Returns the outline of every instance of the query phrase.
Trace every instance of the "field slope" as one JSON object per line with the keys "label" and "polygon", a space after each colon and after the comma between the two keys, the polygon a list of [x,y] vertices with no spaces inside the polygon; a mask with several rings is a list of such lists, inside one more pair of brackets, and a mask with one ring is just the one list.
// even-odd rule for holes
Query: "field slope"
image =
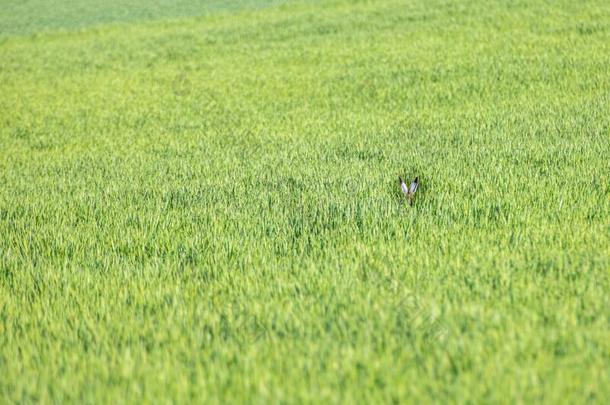
{"label": "field slope", "polygon": [[[194,402],[219,403],[449,403],[609,403],[610,391],[610,4],[606,1],[322,1],[172,2],[160,0],[149,10],[138,0],[120,10],[118,0],[102,5],[90,0],[19,3],[0,0],[5,12],[0,19],[0,403],[139,403]],[[413,208],[403,204],[396,176],[420,177],[422,185]]]}

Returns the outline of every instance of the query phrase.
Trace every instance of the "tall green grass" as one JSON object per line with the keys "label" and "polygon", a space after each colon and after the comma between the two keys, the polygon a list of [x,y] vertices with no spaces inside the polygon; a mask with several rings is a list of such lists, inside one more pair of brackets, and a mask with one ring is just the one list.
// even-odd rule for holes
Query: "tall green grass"
{"label": "tall green grass", "polygon": [[[248,8],[210,15],[143,21],[57,32],[42,23],[37,35],[6,34],[0,49],[0,402],[177,402],[240,403],[311,402],[608,403],[610,370],[610,9],[607,3],[434,1],[298,2],[254,10]],[[422,184],[413,207],[404,204],[396,176],[419,177]]]}

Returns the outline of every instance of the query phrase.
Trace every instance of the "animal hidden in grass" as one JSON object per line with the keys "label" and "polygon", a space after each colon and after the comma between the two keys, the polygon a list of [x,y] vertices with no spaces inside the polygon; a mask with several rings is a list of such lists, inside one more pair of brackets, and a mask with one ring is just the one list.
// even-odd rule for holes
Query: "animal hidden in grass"
{"label": "animal hidden in grass", "polygon": [[410,205],[413,205],[413,199],[416,192],[419,186],[418,176],[413,180],[409,186],[405,183],[401,177],[399,175],[399,180],[402,193],[404,194]]}

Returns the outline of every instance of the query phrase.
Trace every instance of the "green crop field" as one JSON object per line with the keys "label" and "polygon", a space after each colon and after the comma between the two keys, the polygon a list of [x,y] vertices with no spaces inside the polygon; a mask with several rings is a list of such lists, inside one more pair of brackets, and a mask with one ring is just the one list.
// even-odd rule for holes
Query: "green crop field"
{"label": "green crop field", "polygon": [[[610,395],[610,1],[508,1],[431,0],[327,1],[132,1],[0,1],[0,403],[261,403],[533,403],[608,404]],[[413,207],[401,196],[397,176],[421,179]]]}

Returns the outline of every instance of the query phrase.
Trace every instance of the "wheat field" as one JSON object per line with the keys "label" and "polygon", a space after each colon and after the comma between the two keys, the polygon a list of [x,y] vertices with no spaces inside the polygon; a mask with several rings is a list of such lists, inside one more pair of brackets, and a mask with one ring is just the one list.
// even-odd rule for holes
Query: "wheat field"
{"label": "wheat field", "polygon": [[[609,403],[610,391],[610,3],[603,1],[491,1],[448,0],[173,2],[63,1],[0,2],[0,186],[0,403],[8,403],[572,403]],[[398,176],[421,179],[413,206],[406,204],[398,185]]]}

